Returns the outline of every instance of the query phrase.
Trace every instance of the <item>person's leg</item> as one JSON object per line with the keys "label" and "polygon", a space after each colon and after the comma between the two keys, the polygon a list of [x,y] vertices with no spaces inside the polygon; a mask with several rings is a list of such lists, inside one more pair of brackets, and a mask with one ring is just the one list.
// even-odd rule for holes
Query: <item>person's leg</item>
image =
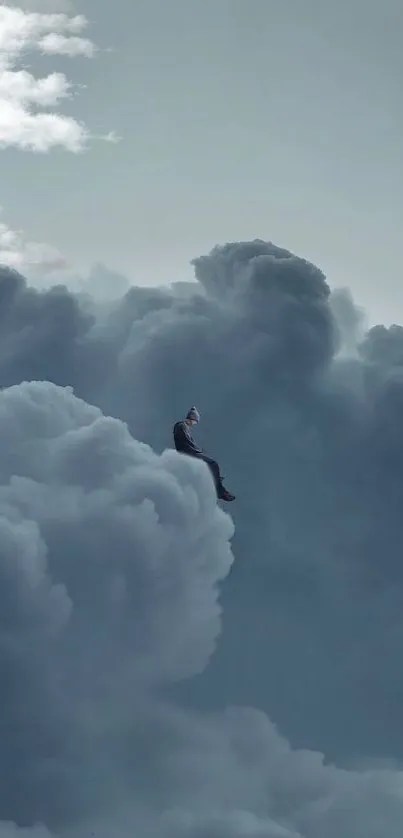
{"label": "person's leg", "polygon": [[206,462],[210,470],[215,484],[216,489],[218,496],[221,491],[222,487],[222,481],[219,467],[217,462],[211,458],[205,455],[202,459]]}
{"label": "person's leg", "polygon": [[217,496],[220,500],[231,501],[235,500],[235,496],[226,489],[223,485],[222,478],[219,466],[217,462],[211,458],[204,457],[205,462],[209,467],[212,474],[216,489]]}

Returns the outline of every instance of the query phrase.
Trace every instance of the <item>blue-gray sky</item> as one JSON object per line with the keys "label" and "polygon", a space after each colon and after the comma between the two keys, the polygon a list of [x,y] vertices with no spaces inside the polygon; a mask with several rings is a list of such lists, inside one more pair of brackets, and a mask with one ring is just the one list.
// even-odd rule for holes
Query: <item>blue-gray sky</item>
{"label": "blue-gray sky", "polygon": [[[101,52],[93,59],[33,58],[35,75],[61,68],[72,82],[86,85],[64,109],[97,133],[114,130],[123,138],[119,144],[94,143],[86,154],[78,155],[56,150],[42,156],[10,149],[3,151],[1,201],[7,221],[13,229],[22,229],[30,240],[50,243],[80,268],[98,260],[127,274],[133,283],[154,284],[193,275],[188,261],[220,242],[262,237],[311,259],[325,271],[331,285],[350,285],[357,302],[366,307],[371,321],[399,320],[403,315],[403,291],[400,281],[400,229],[403,212],[403,159],[401,151],[403,104],[401,95],[403,8],[398,0],[379,3],[372,0],[285,0],[206,0],[202,4],[193,0],[98,0],[75,2],[74,11],[89,17],[88,37],[112,52]],[[47,0],[48,9],[62,6]],[[40,8],[30,0],[23,7]]]}
{"label": "blue-gray sky", "polygon": [[[0,267],[0,747],[0,838],[259,838],[401,838],[403,817],[402,641],[403,637],[403,327],[373,328],[358,347],[361,318],[348,293],[331,293],[322,273],[308,262],[255,237],[270,238],[321,265],[333,286],[348,283],[373,320],[401,319],[396,263],[399,208],[399,11],[389,3],[381,12],[302,3],[108,3],[66,8],[66,0],[23,0],[24,10],[0,4],[0,156],[2,163],[0,258],[28,275]],[[195,400],[202,416],[195,439],[218,460],[237,499],[228,513],[219,507],[207,466],[172,450],[172,425]],[[193,261],[197,282],[168,288],[134,287],[124,294],[126,279],[146,285],[190,275],[189,260]],[[73,292],[82,268],[101,261],[83,295]],[[38,292],[29,282],[65,277],[73,286]],[[112,281],[118,288],[114,305],[100,305],[96,292]],[[84,11],[92,20],[87,32],[83,19],[41,13]],[[67,98],[69,80],[77,85],[77,97]]]}

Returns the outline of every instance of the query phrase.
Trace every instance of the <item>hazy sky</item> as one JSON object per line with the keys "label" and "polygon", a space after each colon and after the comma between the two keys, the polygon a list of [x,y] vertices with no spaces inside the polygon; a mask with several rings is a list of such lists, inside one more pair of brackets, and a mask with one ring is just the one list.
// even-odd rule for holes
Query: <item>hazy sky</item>
{"label": "hazy sky", "polygon": [[[36,77],[60,69],[74,84],[85,86],[60,108],[100,134],[114,130],[123,139],[118,145],[94,141],[84,155],[55,149],[45,155],[24,153],[11,147],[2,151],[1,168],[3,219],[14,229],[22,229],[30,241],[48,242],[79,267],[98,261],[125,272],[133,282],[152,284],[193,275],[188,260],[227,240],[269,239],[314,261],[325,271],[331,285],[349,284],[358,303],[365,305],[372,321],[400,320],[403,315],[403,288],[400,282],[400,230],[403,211],[403,157],[400,145],[403,127],[402,74],[403,7],[399,0],[340,0],[337,4],[328,0],[168,0],[82,0],[69,9],[89,17],[87,36],[103,49],[91,59],[30,56],[31,71]],[[62,2],[28,0],[24,9],[62,9]]]}
{"label": "hazy sky", "polygon": [[[332,286],[348,285],[374,321],[402,320],[403,300],[397,277],[397,221],[402,202],[400,141],[403,13],[391,1],[374,10],[368,2],[332,5],[321,0],[219,2],[104,0],[65,5],[66,0],[22,0],[23,8],[0,3],[0,383],[0,755],[0,838],[401,838],[403,818],[403,667],[403,327],[371,329],[357,349],[361,320],[349,293],[330,293],[321,270],[258,236],[310,259],[324,270]],[[236,501],[228,513],[218,506],[208,468],[172,450],[172,425],[194,402],[202,414],[195,440],[218,461]],[[114,269],[141,286],[124,293],[124,276],[113,305],[100,305],[97,282],[110,282]],[[85,268],[95,263],[93,296],[74,293]],[[196,284],[155,289],[155,284],[192,275],[189,260],[194,259]],[[29,284],[36,278],[45,285],[65,279],[68,286],[39,290]]]}

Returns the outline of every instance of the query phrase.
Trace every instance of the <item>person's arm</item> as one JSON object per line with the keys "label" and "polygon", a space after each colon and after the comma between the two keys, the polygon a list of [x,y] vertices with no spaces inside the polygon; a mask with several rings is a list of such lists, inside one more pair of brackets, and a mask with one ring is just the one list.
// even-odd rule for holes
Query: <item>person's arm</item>
{"label": "person's arm", "polygon": [[189,427],[185,424],[180,427],[180,441],[183,446],[183,450],[194,456],[197,456],[203,453],[201,448],[196,445],[192,437]]}

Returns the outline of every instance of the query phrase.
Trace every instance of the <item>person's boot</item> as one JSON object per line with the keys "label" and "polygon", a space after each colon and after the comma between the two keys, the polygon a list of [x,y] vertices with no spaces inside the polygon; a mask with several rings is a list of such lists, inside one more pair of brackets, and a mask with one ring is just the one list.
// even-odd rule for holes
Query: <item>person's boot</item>
{"label": "person's boot", "polygon": [[235,495],[234,495],[227,490],[223,485],[219,489],[218,495],[219,499],[228,502],[234,501],[235,499]]}

